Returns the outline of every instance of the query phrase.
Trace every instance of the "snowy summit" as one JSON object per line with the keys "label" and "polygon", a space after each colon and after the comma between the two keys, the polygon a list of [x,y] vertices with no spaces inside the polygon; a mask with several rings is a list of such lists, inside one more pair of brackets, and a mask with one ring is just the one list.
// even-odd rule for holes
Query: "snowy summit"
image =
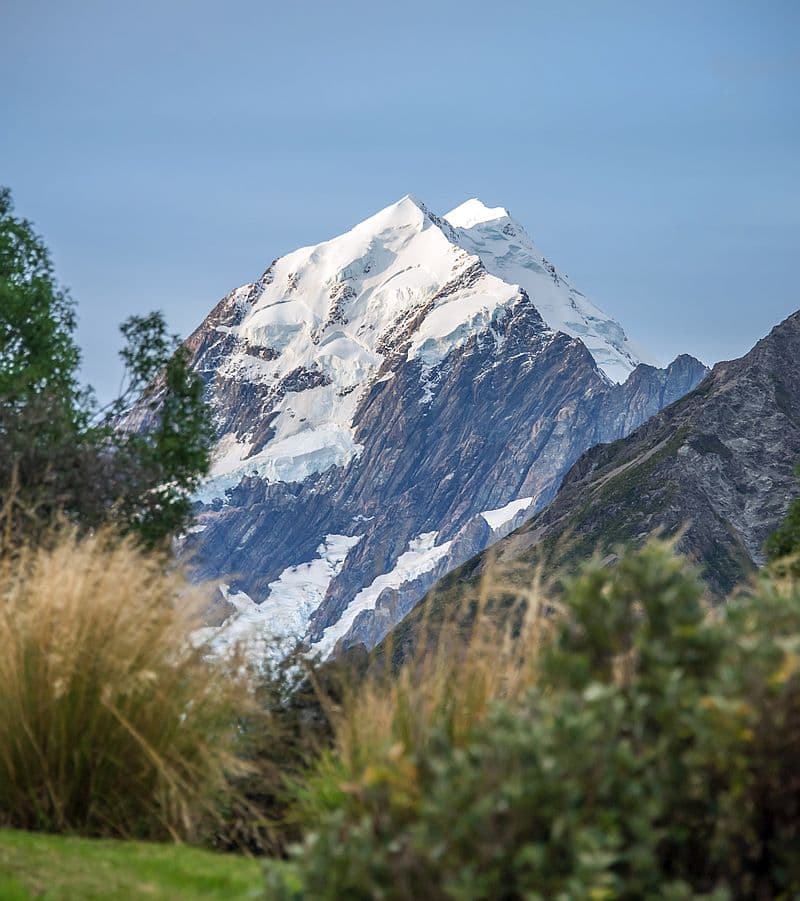
{"label": "snowy summit", "polygon": [[[217,447],[212,476],[202,496],[220,495],[247,474],[275,481],[302,481],[306,476],[345,463],[360,451],[351,426],[358,401],[413,318],[420,317],[405,353],[408,359],[420,358],[428,371],[472,335],[487,327],[525,292],[549,328],[582,340],[604,375],[614,382],[623,382],[641,360],[618,323],[598,309],[543,256],[518,222],[502,207],[490,208],[474,197],[439,218],[409,194],[336,238],[292,252],[275,261],[258,283],[244,285],[230,296],[244,314],[236,327],[217,326],[223,334],[237,339],[239,347],[224,360],[221,376],[254,381],[284,395],[274,407],[269,441],[231,434]],[[292,376],[302,381],[302,394],[291,390]],[[266,348],[270,354],[254,353],[252,348]]]}

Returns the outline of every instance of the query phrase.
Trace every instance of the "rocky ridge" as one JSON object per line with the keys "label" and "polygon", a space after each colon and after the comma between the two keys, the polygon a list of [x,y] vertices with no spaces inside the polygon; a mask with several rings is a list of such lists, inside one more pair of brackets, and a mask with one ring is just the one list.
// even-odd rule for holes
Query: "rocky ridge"
{"label": "rocky ridge", "polygon": [[717,364],[697,388],[653,417],[626,438],[590,449],[574,463],[552,503],[512,533],[443,578],[391,635],[395,655],[402,657],[415,642],[423,617],[440,617],[472,592],[488,566],[510,567],[524,579],[526,568],[544,561],[551,571],[571,565],[598,551],[612,562],[615,545],[642,541],[654,533],[677,536],[677,549],[698,561],[713,599],[722,599],[764,562],[764,541],[779,525],[798,489],[794,469],[800,454],[800,310],[778,325],[742,358]]}

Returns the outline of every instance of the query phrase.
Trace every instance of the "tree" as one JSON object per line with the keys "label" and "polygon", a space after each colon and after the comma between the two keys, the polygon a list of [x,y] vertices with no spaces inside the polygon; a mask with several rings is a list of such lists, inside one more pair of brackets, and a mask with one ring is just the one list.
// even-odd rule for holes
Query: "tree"
{"label": "tree", "polygon": [[10,190],[0,187],[0,392],[4,405],[20,409],[34,397],[47,395],[63,404],[72,414],[77,425],[81,418],[81,394],[76,374],[81,355],[73,336],[76,321],[74,303],[66,292],[57,285],[47,249],[28,221],[14,217]]}
{"label": "tree", "polygon": [[112,522],[124,532],[134,532],[147,547],[162,544],[186,525],[191,509],[191,495],[208,469],[212,429],[201,382],[177,336],[168,334],[162,313],[130,318],[120,327],[126,342],[121,354],[126,373],[121,395],[104,409],[98,409],[90,388],[82,388],[78,376],[80,353],[74,337],[76,318],[74,301],[56,282],[47,248],[27,220],[15,218],[9,189],[0,189],[0,498],[5,516],[6,538],[36,540],[61,516],[86,529]]}
{"label": "tree", "polygon": [[119,399],[112,404],[106,420],[106,435],[116,446],[117,459],[125,458],[128,477],[138,476],[138,486],[129,485],[118,506],[123,519],[148,546],[157,545],[186,526],[191,512],[191,496],[209,469],[213,430],[209,410],[203,399],[203,382],[191,369],[188,352],[176,335],[168,336],[162,314],[156,312],[143,317],[130,317],[120,328],[127,342],[121,353],[127,376],[127,384]]}
{"label": "tree", "polygon": [[48,251],[27,220],[15,218],[9,189],[0,189],[0,467],[7,535],[37,531],[38,524],[50,520],[73,492],[82,461],[79,437],[89,422],[89,398],[80,388],[76,374],[81,358],[73,334],[76,322],[74,302],[56,282]]}

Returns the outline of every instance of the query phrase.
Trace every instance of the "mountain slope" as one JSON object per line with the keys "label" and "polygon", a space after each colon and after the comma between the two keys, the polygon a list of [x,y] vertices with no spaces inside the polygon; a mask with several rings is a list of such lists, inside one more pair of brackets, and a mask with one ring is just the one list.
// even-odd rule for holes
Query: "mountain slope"
{"label": "mountain slope", "polygon": [[551,499],[565,471],[588,446],[620,437],[697,384],[706,369],[690,357],[680,357],[664,371],[641,362],[620,325],[601,313],[551,265],[503,208],[489,209],[473,199],[441,219],[407,196],[336,238],[275,260],[257,282],[241,287],[223,299],[187,341],[195,369],[205,377],[219,432],[211,478],[200,494],[199,523],[183,544],[200,578],[220,578],[227,584],[215,617],[236,620],[218,633],[220,642],[236,637],[302,636],[326,654],[341,641],[374,644],[408,611],[434,580],[513,528]]}
{"label": "mountain slope", "polygon": [[648,362],[640,349],[635,349],[618,323],[612,320],[570,284],[538,250],[522,228],[510,216],[504,208],[487,209],[478,199],[471,199],[447,214],[445,218],[456,230],[459,243],[478,257],[489,272],[511,284],[518,284],[535,298],[537,309],[550,328],[581,339],[603,372],[614,381],[623,382],[639,362]]}
{"label": "mountain slope", "polygon": [[723,597],[764,560],[763,543],[780,522],[797,490],[793,469],[800,455],[800,315],[799,311],[777,326],[743,358],[718,364],[694,391],[660,412],[626,438],[588,450],[569,471],[553,503],[518,529],[444,578],[392,635],[400,655],[414,640],[424,616],[444,612],[473,589],[489,563],[525,565],[543,559],[553,565],[568,564],[597,551],[610,553],[616,543],[641,540],[656,530],[679,535],[678,549],[700,561],[712,595]]}

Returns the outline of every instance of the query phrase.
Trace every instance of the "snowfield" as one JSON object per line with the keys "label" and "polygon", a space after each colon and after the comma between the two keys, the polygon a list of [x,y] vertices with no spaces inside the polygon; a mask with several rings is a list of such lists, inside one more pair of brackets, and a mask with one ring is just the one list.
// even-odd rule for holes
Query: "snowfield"
{"label": "snowfield", "polygon": [[433,570],[438,562],[445,558],[450,549],[451,542],[446,542],[436,547],[437,531],[420,534],[409,543],[408,550],[399,557],[394,568],[389,572],[379,576],[368,586],[361,590],[346,608],[337,622],[326,629],[322,638],[312,646],[312,651],[326,657],[330,655],[339,639],[346,635],[359,613],[365,610],[374,609],[380,595],[387,588],[399,588],[404,584],[412,581]]}
{"label": "snowfield", "polygon": [[330,582],[341,570],[349,550],[359,542],[362,536],[328,535],[317,549],[318,557],[308,562],[287,568],[270,587],[271,593],[263,603],[255,603],[245,592],[231,592],[226,584],[221,587],[222,594],[236,608],[236,614],[221,626],[198,629],[193,636],[197,642],[207,641],[218,654],[236,646],[244,647],[247,654],[256,660],[269,660],[291,651],[294,644],[304,637],[310,616],[322,601]]}

